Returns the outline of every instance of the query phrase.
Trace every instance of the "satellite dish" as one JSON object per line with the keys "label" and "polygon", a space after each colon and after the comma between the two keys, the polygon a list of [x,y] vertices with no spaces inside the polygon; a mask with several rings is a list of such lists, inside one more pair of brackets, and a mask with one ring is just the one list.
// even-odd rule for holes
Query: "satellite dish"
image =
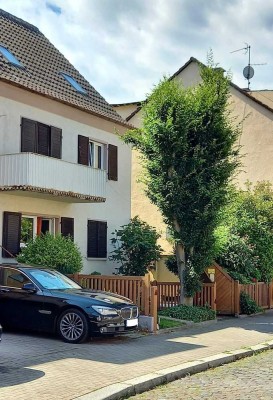
{"label": "satellite dish", "polygon": [[250,79],[254,76],[254,69],[249,65],[247,66],[243,69],[243,74],[245,78],[249,80]]}

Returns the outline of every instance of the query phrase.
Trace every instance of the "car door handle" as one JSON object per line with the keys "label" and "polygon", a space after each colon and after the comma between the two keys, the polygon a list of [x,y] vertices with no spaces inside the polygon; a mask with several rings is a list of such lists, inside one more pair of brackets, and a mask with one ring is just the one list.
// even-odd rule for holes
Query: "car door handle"
{"label": "car door handle", "polygon": [[1,288],[0,287],[0,292],[5,293],[9,292],[10,290],[9,289]]}

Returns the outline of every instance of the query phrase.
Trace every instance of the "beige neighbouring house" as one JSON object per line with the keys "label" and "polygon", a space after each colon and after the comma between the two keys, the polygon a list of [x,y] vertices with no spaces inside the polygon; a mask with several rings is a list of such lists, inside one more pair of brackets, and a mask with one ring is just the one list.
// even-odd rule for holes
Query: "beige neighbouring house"
{"label": "beige neighbouring house", "polygon": [[[242,126],[242,133],[240,138],[241,152],[244,156],[242,160],[243,166],[236,179],[238,186],[242,188],[247,180],[255,183],[262,180],[267,180],[273,183],[273,91],[267,90],[253,91],[243,90],[231,82],[230,88],[231,98],[230,108],[234,116],[238,117],[238,122],[244,120]],[[158,281],[177,281],[176,276],[168,271],[164,263],[164,256],[172,254],[172,245],[167,239],[168,233],[160,213],[154,205],[150,203],[149,199],[145,196],[142,185],[138,180],[142,170],[137,151],[133,151],[132,160],[132,216],[139,215],[144,220],[156,228],[158,232],[162,235],[159,242],[163,249],[162,258],[158,263],[154,276]],[[179,69],[172,77],[172,79],[177,79],[186,87],[198,84],[201,80],[199,70],[199,61],[194,58],[190,58],[188,62]],[[115,105],[117,112],[127,121],[136,127],[141,127],[142,119],[141,102],[128,103]]]}
{"label": "beige neighbouring house", "polygon": [[114,230],[129,222],[131,213],[131,149],[122,142],[116,132],[124,133],[130,125],[121,117],[74,67],[49,41],[36,27],[0,9],[0,242],[4,248],[0,250],[0,262],[14,262],[11,255],[16,255],[27,240],[43,233],[70,235],[79,247],[83,257],[83,273],[90,273],[95,271],[109,275],[114,272],[116,266],[107,258],[112,249],[111,234]]}

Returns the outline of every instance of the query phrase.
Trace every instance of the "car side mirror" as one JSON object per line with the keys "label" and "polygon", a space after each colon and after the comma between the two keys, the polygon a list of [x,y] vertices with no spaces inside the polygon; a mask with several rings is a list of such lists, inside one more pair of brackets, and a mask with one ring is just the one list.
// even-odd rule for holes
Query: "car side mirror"
{"label": "car side mirror", "polygon": [[22,288],[22,289],[27,291],[29,292],[36,293],[37,291],[37,289],[35,285],[31,282],[27,283],[25,283]]}

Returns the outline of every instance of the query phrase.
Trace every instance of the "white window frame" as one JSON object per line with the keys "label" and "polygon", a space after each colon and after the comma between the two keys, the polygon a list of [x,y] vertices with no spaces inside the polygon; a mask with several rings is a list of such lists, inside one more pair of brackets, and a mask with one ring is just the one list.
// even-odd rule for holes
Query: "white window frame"
{"label": "white window frame", "polygon": [[[89,138],[89,165],[90,167],[99,169],[106,170],[107,152],[107,143],[98,141],[92,138]],[[98,148],[101,148],[101,154],[100,167],[98,162],[99,161],[98,152]],[[91,151],[92,147],[93,149],[92,153]]]}

